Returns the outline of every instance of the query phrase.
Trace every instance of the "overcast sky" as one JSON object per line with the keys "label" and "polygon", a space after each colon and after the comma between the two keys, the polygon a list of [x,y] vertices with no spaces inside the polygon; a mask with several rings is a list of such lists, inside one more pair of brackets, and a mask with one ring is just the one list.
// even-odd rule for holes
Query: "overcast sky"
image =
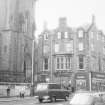
{"label": "overcast sky", "polygon": [[36,26],[37,28],[36,33],[36,37],[43,29],[43,25],[45,20],[46,21],[48,25],[48,28],[51,29],[56,28],[58,25],[58,21],[59,17],[67,17],[67,21],[69,26],[72,27],[76,27],[89,23],[91,23],[92,19],[92,14],[96,15],[95,16],[96,24],[98,28],[103,30],[105,34],[105,0],[37,0],[35,13],[36,19]]}

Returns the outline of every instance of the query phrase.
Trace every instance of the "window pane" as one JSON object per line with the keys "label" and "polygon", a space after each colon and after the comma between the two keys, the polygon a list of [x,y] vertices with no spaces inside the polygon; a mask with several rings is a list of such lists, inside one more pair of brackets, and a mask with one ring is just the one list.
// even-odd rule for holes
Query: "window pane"
{"label": "window pane", "polygon": [[66,61],[65,66],[67,70],[68,68],[68,60],[66,56]]}
{"label": "window pane", "polygon": [[48,33],[45,33],[44,35],[44,39],[47,40],[48,38]]}
{"label": "window pane", "polygon": [[49,84],[49,89],[61,89],[61,85],[59,84]]}
{"label": "window pane", "polygon": [[78,35],[78,37],[83,37],[83,30],[79,30]]}
{"label": "window pane", "polygon": [[58,57],[57,60],[57,69],[60,69],[60,62]]}
{"label": "window pane", "polygon": [[79,56],[79,69],[84,69],[84,63],[83,56]]}
{"label": "window pane", "polygon": [[69,52],[71,51],[72,47],[71,43],[66,43],[66,51]]}
{"label": "window pane", "polygon": [[61,32],[58,32],[58,39],[61,39]]}
{"label": "window pane", "polygon": [[59,44],[55,44],[55,52],[59,52]]}
{"label": "window pane", "polygon": [[63,56],[61,59],[61,69],[63,69],[64,64],[63,63],[64,59],[63,61]]}
{"label": "window pane", "polygon": [[79,51],[82,51],[83,49],[83,43],[81,43],[83,42],[79,43]]}
{"label": "window pane", "polygon": [[47,70],[48,68],[48,58],[45,58],[44,61],[44,69]]}
{"label": "window pane", "polygon": [[65,32],[65,38],[68,38],[68,32]]}
{"label": "window pane", "polygon": [[94,36],[94,32],[91,32],[90,34],[90,38],[92,38],[92,40]]}
{"label": "window pane", "polygon": [[83,69],[83,63],[79,63],[79,69]]}

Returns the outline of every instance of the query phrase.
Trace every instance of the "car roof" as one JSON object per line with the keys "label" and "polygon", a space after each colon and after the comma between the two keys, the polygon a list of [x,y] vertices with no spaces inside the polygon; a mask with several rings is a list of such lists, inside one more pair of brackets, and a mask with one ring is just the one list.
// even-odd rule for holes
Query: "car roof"
{"label": "car roof", "polygon": [[37,83],[40,84],[54,84],[61,85],[59,83]]}

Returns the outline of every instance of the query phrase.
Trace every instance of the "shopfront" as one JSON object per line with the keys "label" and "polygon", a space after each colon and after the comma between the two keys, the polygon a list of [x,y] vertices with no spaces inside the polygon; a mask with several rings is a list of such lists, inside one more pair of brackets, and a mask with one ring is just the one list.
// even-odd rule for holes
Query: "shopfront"
{"label": "shopfront", "polygon": [[70,71],[64,70],[56,70],[58,71],[54,72],[54,81],[56,81],[58,83],[67,85],[71,84],[72,74],[74,74]]}
{"label": "shopfront", "polygon": [[41,71],[37,73],[37,83],[47,82],[50,81],[50,72],[48,71]]}
{"label": "shopfront", "polygon": [[91,83],[92,91],[105,91],[105,73],[91,72]]}
{"label": "shopfront", "polygon": [[78,72],[76,73],[75,74],[75,86],[76,90],[89,90],[89,73],[85,72]]}

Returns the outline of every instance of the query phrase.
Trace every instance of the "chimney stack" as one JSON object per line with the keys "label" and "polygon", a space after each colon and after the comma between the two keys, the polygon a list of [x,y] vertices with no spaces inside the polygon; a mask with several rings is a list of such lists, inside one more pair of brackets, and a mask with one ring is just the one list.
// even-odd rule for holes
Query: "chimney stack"
{"label": "chimney stack", "polygon": [[63,27],[67,26],[67,18],[66,17],[62,17],[60,18],[59,19],[59,27]]}

